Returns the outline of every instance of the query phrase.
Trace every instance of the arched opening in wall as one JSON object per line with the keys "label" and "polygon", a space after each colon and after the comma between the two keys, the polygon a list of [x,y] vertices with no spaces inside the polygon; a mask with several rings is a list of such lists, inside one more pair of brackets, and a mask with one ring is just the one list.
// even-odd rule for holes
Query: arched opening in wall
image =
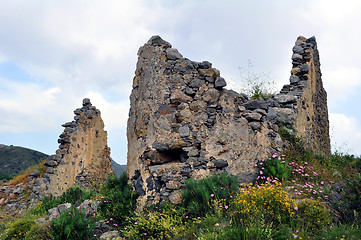
{"label": "arched opening in wall", "polygon": [[156,161],[152,161],[152,165],[158,165],[166,163],[175,162],[186,162],[188,158],[187,155],[187,153],[180,148],[176,148],[178,149],[162,150],[157,150],[158,158],[157,156]]}

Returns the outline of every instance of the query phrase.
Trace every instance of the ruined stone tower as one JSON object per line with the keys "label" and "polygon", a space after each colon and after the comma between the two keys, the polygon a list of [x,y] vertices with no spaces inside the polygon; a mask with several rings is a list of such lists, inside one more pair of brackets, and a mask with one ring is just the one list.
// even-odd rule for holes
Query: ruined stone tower
{"label": "ruined stone tower", "polygon": [[90,103],[89,99],[85,98],[83,101],[83,107],[75,110],[75,114],[74,121],[63,124],[65,128],[58,141],[60,145],[55,155],[51,155],[45,165],[47,168],[44,177],[47,188],[46,192],[51,193],[55,195],[59,195],[75,184],[86,187],[91,187],[105,181],[108,175],[113,173],[110,156],[110,149],[107,145],[107,133],[104,129],[104,124],[101,118],[100,111]]}
{"label": "ruined stone tower", "polygon": [[279,94],[269,99],[250,100],[246,95],[225,89],[226,82],[217,69],[213,68],[209,61],[195,62],[185,58],[167,42],[155,35],[138,52],[139,56],[130,98],[131,106],[129,114],[127,133],[128,141],[128,175],[141,198],[141,204],[166,200],[176,203],[180,201],[180,190],[188,178],[201,178],[214,172],[225,171],[238,176],[241,182],[251,182],[257,173],[254,164],[257,160],[267,157],[273,152],[279,152],[284,148],[285,144],[278,133],[280,123],[292,126],[309,147],[322,154],[326,154],[330,152],[326,93],[322,86],[317,47],[314,38],[307,39],[302,37],[298,39],[294,48],[292,75],[290,79],[290,85],[286,85]]}

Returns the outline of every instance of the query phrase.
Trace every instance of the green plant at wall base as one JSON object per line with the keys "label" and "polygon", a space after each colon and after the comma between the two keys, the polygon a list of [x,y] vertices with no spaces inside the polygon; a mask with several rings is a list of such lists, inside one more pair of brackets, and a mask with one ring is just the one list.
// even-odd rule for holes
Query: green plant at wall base
{"label": "green plant at wall base", "polygon": [[215,199],[228,199],[231,195],[236,193],[238,189],[238,180],[236,176],[229,175],[226,173],[219,174],[214,174],[210,176],[204,178],[200,180],[195,180],[191,178],[186,181],[186,188],[183,193],[183,202],[184,208],[188,210],[190,215],[195,216],[205,216],[210,210],[211,205],[211,201]]}
{"label": "green plant at wall base", "polygon": [[36,207],[31,210],[32,213],[38,215],[46,214],[48,210],[57,206],[64,203],[69,203],[74,204],[82,202],[86,199],[91,199],[95,194],[93,190],[84,190],[80,187],[79,186],[75,186],[66,190],[62,195],[58,197],[54,197],[53,195],[47,196],[45,196],[42,202],[38,203]]}
{"label": "green plant at wall base", "polygon": [[285,155],[280,155],[276,153],[273,153],[273,154],[270,158],[264,159],[255,164],[258,168],[259,172],[258,176],[256,180],[261,183],[262,183],[266,182],[269,178],[273,179],[286,180],[292,173],[292,167],[288,165],[290,164],[284,159]]}
{"label": "green plant at wall base", "polygon": [[279,224],[289,222],[295,213],[294,209],[295,205],[289,196],[287,192],[283,191],[281,185],[277,182],[274,184],[267,184],[259,186],[258,185],[254,186],[251,185],[245,188],[241,188],[241,190],[232,201],[231,206],[231,211],[234,213],[233,217],[236,224],[241,225],[248,226],[261,220],[266,224]]}
{"label": "green plant at wall base", "polygon": [[339,202],[337,210],[342,213],[343,222],[355,223],[360,224],[361,222],[361,172],[355,172],[357,173],[352,173],[349,177],[345,179],[342,190],[343,200]]}
{"label": "green plant at wall base", "polygon": [[82,240],[95,239],[93,231],[95,227],[94,218],[86,218],[86,215],[83,210],[78,210],[76,207],[72,206],[69,210],[63,211],[57,219],[52,219],[50,227],[50,234],[52,238],[59,240]]}
{"label": "green plant at wall base", "polygon": [[4,240],[23,239],[24,239],[29,230],[36,224],[35,221],[36,218],[33,216],[27,216],[13,222],[10,226],[7,232],[7,234]]}
{"label": "green plant at wall base", "polygon": [[324,205],[320,202],[315,200],[310,199],[306,199],[301,201],[297,204],[297,221],[300,226],[305,230],[311,233],[317,234],[321,231],[326,228],[329,223],[331,222],[331,218],[330,214]]}
{"label": "green plant at wall base", "polygon": [[24,240],[42,240],[51,239],[49,232],[49,228],[48,225],[44,224],[40,225],[36,224],[31,227],[31,228],[27,233]]}
{"label": "green plant at wall base", "polygon": [[181,227],[184,226],[182,220],[183,216],[170,211],[163,209],[161,206],[152,210],[146,210],[140,213],[138,213],[129,221],[130,223],[125,235],[132,237],[130,238],[136,240],[145,239],[143,240],[152,239],[173,239],[181,231],[182,231]]}
{"label": "green plant at wall base", "polygon": [[116,223],[117,221],[119,228],[126,224],[125,220],[133,215],[133,211],[135,210],[136,206],[137,193],[133,189],[131,185],[127,184],[127,177],[126,172],[120,176],[110,176],[101,191],[103,195],[100,200],[99,211],[103,218],[108,219],[112,218]]}

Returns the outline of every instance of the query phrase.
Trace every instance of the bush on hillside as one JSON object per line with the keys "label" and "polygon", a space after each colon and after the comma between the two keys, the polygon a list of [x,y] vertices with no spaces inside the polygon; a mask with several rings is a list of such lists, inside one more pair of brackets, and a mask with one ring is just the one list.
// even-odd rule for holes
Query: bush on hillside
{"label": "bush on hillside", "polygon": [[62,240],[82,240],[95,239],[94,232],[95,225],[94,218],[86,218],[86,214],[85,214],[84,210],[80,210],[73,206],[71,208],[65,211],[61,212],[60,216],[56,219],[52,219],[51,224],[50,230],[50,234],[53,239]]}
{"label": "bush on hillside", "polygon": [[39,215],[44,214],[46,214],[49,209],[56,207],[61,204],[66,203],[70,203],[74,205],[74,204],[83,202],[84,200],[92,198],[95,194],[93,190],[84,190],[80,187],[79,186],[75,186],[66,190],[62,195],[58,197],[54,197],[53,195],[48,196],[50,197],[45,196],[42,202],[38,203],[36,207],[32,209],[32,213]]}
{"label": "bush on hillside", "polygon": [[298,207],[297,212],[297,221],[301,228],[306,231],[315,235],[317,234],[327,227],[327,223],[328,225],[331,221],[331,217],[330,214],[324,205],[320,202],[316,200],[309,199],[305,199],[305,200],[300,201],[297,206]]}
{"label": "bush on hillside", "polygon": [[125,224],[126,224],[125,219],[129,218],[133,213],[136,207],[137,193],[134,191],[132,186],[127,183],[127,177],[126,173],[124,173],[118,177],[114,175],[109,177],[107,181],[101,190],[101,192],[103,195],[100,200],[99,211],[102,217],[106,219],[112,219],[119,224],[119,228]]}
{"label": "bush on hillside", "polygon": [[218,199],[229,199],[231,195],[235,194],[238,189],[238,180],[236,176],[230,175],[226,173],[219,174],[215,174],[206,177],[200,180],[195,180],[191,178],[185,181],[186,187],[183,193],[183,202],[184,208],[188,210],[190,215],[195,216],[205,216],[211,209],[211,201]]}
{"label": "bush on hillside", "polygon": [[231,209],[234,213],[235,224],[249,226],[253,224],[263,220],[266,225],[271,223],[278,224],[289,222],[295,213],[294,209],[295,205],[289,196],[287,192],[283,191],[281,186],[277,181],[275,185],[269,184],[258,186],[249,186],[246,188],[242,188],[231,203]]}

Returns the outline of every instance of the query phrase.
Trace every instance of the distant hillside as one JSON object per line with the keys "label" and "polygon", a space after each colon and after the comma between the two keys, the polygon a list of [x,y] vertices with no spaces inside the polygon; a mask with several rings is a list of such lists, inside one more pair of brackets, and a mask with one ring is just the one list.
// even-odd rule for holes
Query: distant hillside
{"label": "distant hillside", "polygon": [[37,151],[17,146],[11,146],[13,145],[8,146],[6,145],[0,144],[0,174],[4,174],[17,175],[22,171],[27,169],[27,168],[36,164],[48,157],[48,155]]}
{"label": "distant hillside", "polygon": [[114,170],[115,174],[119,176],[121,173],[127,171],[127,165],[121,165],[117,163],[116,163],[113,159],[111,163]]}

